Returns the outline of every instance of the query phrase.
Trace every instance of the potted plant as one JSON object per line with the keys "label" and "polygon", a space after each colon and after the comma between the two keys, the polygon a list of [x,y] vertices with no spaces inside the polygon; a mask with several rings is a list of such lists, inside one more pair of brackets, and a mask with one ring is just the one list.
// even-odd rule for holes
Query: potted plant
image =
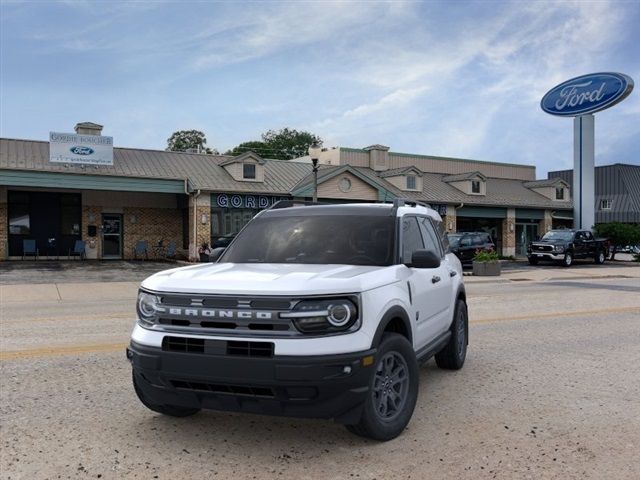
{"label": "potted plant", "polygon": [[209,246],[209,243],[205,241],[201,245],[198,251],[199,253],[200,262],[209,262],[210,260],[210,256],[211,250]]}
{"label": "potted plant", "polygon": [[477,251],[473,259],[473,276],[499,276],[501,272],[501,268],[499,260],[499,255],[494,251]]}

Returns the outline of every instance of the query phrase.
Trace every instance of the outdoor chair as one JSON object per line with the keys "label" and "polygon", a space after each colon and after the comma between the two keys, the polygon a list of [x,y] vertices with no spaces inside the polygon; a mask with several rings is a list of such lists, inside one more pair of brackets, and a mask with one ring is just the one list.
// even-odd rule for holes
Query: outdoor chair
{"label": "outdoor chair", "polygon": [[73,249],[69,249],[68,254],[68,259],[70,259],[72,255],[73,256],[77,256],[81,260],[86,259],[86,246],[85,241],[80,240],[76,240]]}
{"label": "outdoor chair", "polygon": [[175,258],[177,251],[177,247],[176,242],[172,241],[168,244],[167,249],[165,255],[166,258]]}
{"label": "outdoor chair", "polygon": [[38,248],[36,246],[36,241],[32,239],[24,239],[23,242],[23,251],[22,260],[24,260],[26,256],[30,255],[34,256],[36,261],[38,260],[39,252]]}
{"label": "outdoor chair", "polygon": [[149,258],[148,251],[148,242],[145,240],[140,240],[138,241],[137,241],[133,250],[134,258],[134,259],[138,259],[138,255],[142,255],[144,254],[146,260],[150,259]]}

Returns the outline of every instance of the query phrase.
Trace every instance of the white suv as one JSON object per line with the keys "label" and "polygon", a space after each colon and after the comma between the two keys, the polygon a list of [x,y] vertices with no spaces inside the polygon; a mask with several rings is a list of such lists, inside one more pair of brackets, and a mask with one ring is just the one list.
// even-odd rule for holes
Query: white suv
{"label": "white suv", "polygon": [[392,204],[309,205],[286,200],[255,216],[227,248],[214,251],[214,262],[159,272],[142,282],[137,303],[137,321],[127,353],[133,367],[133,385],[142,403],[154,411],[173,416],[188,416],[203,408],[300,417],[334,418],[356,434],[386,441],[399,435],[409,422],[417,400],[420,362],[435,356],[439,368],[460,369],[464,363],[468,341],[468,319],[461,264],[449,250],[440,215],[425,205],[399,199]]}

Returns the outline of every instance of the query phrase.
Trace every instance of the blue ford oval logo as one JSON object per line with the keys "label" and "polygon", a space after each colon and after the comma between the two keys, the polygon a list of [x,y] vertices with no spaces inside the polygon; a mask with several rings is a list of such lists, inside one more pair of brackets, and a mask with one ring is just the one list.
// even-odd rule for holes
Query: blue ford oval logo
{"label": "blue ford oval logo", "polygon": [[577,116],[591,113],[608,108],[620,102],[630,94],[634,86],[633,80],[625,74],[604,72],[585,75],[568,80],[555,87],[545,94],[541,102],[541,109],[550,114],[560,116]]}
{"label": "blue ford oval logo", "polygon": [[94,149],[91,148],[86,146],[74,146],[70,148],[70,150],[73,154],[80,155],[90,155],[94,153]]}

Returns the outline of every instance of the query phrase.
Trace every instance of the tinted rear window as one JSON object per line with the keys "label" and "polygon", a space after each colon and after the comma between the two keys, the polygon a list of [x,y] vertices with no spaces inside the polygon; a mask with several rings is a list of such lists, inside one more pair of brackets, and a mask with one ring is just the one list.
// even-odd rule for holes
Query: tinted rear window
{"label": "tinted rear window", "polygon": [[310,216],[278,216],[258,217],[252,220],[218,261],[236,263],[292,263],[370,265],[390,265],[394,262],[395,216],[312,215]]}

